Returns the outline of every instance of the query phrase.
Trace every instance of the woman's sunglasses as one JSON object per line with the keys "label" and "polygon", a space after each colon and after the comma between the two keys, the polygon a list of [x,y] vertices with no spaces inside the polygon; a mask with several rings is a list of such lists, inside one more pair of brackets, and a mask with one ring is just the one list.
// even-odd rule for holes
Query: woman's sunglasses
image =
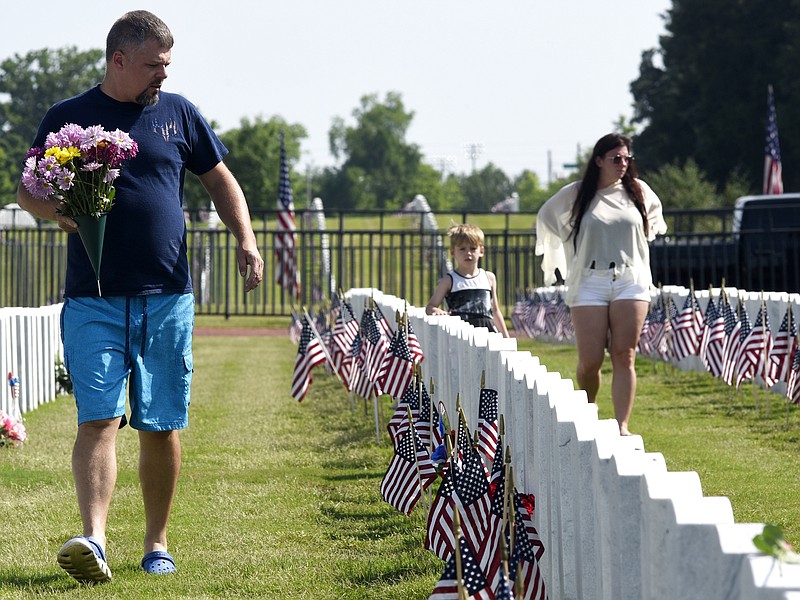
{"label": "woman's sunglasses", "polygon": [[609,158],[615,163],[613,164],[619,164],[623,161],[629,164],[635,160],[633,155],[624,156],[619,154]]}

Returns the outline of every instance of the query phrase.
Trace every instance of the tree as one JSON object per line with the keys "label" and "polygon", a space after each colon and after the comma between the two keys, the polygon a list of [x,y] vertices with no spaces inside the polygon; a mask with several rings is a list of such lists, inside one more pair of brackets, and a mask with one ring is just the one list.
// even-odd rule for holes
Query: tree
{"label": "tree", "polygon": [[633,122],[645,126],[637,138],[639,166],[647,170],[692,158],[718,189],[723,189],[731,173],[737,172],[746,177],[752,191],[761,190],[764,156],[767,85],[774,84],[786,190],[800,186],[800,174],[795,166],[800,162],[800,147],[795,141],[800,133],[800,116],[792,109],[800,99],[800,85],[796,77],[800,63],[800,0],[776,0],[767,6],[757,2],[730,2],[726,0],[674,0],[666,21],[667,34],[661,37],[659,49],[648,50],[642,54],[639,77],[630,85],[634,100]]}
{"label": "tree", "polygon": [[418,145],[406,142],[405,136],[414,114],[406,111],[399,93],[390,91],[381,104],[376,94],[363,96],[359,106],[351,113],[356,122],[354,126],[347,126],[342,118],[336,118],[329,133],[330,150],[334,157],[343,162],[338,170],[326,170],[319,180],[323,187],[322,194],[327,206],[367,209],[374,208],[398,208],[419,191],[413,188],[420,175],[421,155]]}
{"label": "tree", "polygon": [[460,177],[461,188],[464,196],[463,204],[454,208],[477,211],[489,210],[497,203],[509,196],[513,190],[511,183],[505,173],[490,162],[485,168]]}
{"label": "tree", "polygon": [[44,49],[32,51],[23,56],[17,55],[0,62],[0,98],[6,98],[0,104],[0,205],[12,201],[22,168],[23,158],[35,136],[39,124],[46,111],[59,100],[79,94],[100,82],[104,72],[104,52],[99,49],[80,51],[75,47],[67,47],[59,49]]}

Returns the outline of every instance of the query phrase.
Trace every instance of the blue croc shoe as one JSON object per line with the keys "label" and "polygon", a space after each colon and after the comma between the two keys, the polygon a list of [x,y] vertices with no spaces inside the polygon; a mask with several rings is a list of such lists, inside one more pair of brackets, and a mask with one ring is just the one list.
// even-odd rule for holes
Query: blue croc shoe
{"label": "blue croc shoe", "polygon": [[58,552],[57,560],[59,565],[71,576],[78,581],[88,583],[100,583],[112,580],[112,574],[107,564],[105,554],[98,541],[91,537],[78,536],[67,540]]}
{"label": "blue croc shoe", "polygon": [[145,555],[141,561],[140,568],[146,572],[152,574],[169,574],[177,572],[174,559],[167,551],[154,551]]}

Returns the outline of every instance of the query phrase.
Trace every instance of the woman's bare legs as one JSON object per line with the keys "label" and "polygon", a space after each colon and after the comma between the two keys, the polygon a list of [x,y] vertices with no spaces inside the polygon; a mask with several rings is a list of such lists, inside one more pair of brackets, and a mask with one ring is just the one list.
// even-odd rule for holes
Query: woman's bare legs
{"label": "woman's bare legs", "polygon": [[603,362],[609,327],[609,310],[607,306],[580,306],[571,309],[571,313],[575,334],[578,357],[576,376],[578,387],[586,392],[590,402],[595,402],[601,381],[601,374],[600,370]]}
{"label": "woman's bare legs", "polygon": [[648,302],[636,300],[619,300],[611,303],[608,310],[609,316],[609,325],[611,333],[610,352],[612,363],[612,399],[616,418],[622,435],[629,435],[628,424],[631,414],[635,396],[637,379],[635,369],[636,348],[638,344],[641,331],[649,306]]}

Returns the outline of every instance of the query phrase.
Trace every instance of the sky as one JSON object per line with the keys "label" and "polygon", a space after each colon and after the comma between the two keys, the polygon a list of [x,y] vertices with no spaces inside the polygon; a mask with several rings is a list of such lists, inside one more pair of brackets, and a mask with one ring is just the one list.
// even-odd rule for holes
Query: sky
{"label": "sky", "polygon": [[[535,172],[543,183],[567,170],[564,166],[611,129],[620,116],[632,117],[630,82],[638,77],[642,51],[659,46],[671,0],[561,0],[552,3],[539,0],[282,0],[199,0],[175,2],[77,0],[62,8],[4,19],[0,26],[0,60],[43,48],[105,49],[105,37],[113,22],[127,10],[148,9],[163,18],[176,38],[164,90],[183,94],[224,131],[238,127],[242,119],[281,117],[287,122],[302,124],[308,132],[296,170],[317,169],[337,164],[328,149],[328,133],[336,116],[355,126],[354,112],[363,96],[375,94],[383,102],[388,92],[399,92],[406,110],[414,113],[405,141],[419,145],[424,161],[448,172],[467,173],[491,163],[513,178],[526,169]],[[477,157],[467,157],[467,148],[478,148]]]}

